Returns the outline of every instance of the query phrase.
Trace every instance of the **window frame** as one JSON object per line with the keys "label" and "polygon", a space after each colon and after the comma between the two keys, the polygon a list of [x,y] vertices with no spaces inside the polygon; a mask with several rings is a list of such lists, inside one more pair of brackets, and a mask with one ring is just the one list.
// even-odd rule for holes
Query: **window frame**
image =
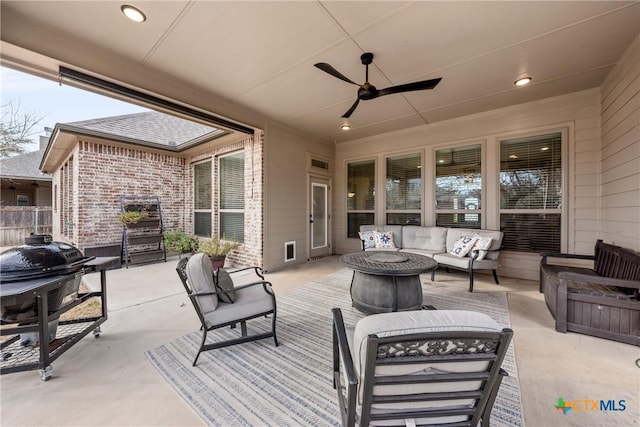
{"label": "window frame", "polygon": [[[543,214],[547,213],[560,215],[560,252],[564,253],[568,252],[568,237],[571,231],[569,228],[570,221],[569,216],[570,209],[569,204],[570,196],[567,189],[571,187],[569,180],[571,176],[569,168],[571,167],[573,160],[568,158],[570,153],[576,153],[572,136],[573,130],[571,124],[565,126],[550,128],[540,128],[530,131],[497,135],[495,138],[495,163],[496,161],[495,179],[497,191],[496,207],[497,205],[496,220],[499,228],[500,227],[502,214]],[[539,136],[549,135],[559,132],[561,140],[561,157],[560,161],[561,173],[561,199],[560,197],[561,208],[557,209],[503,209],[500,205],[500,180],[501,166],[500,162],[501,148],[501,141],[525,138],[533,138]],[[522,253],[533,254],[538,252],[524,251],[510,251],[506,249],[504,250],[514,253]]]}
{"label": "window frame", "polygon": [[[242,243],[246,242],[244,233],[245,229],[246,209],[246,167],[247,155],[245,150],[237,150],[216,156],[217,166],[217,172],[216,170],[218,196],[217,199],[217,207],[218,211],[217,220],[217,235],[219,239],[223,239],[225,237],[222,232],[222,213],[241,213],[243,218],[242,225],[242,238],[226,236]],[[242,199],[243,209],[234,209],[222,208],[222,187],[224,184],[221,173],[220,161],[225,158],[239,155],[241,153],[243,162],[242,179]]]}
{"label": "window frame", "polygon": [[[478,215],[479,215],[479,229],[486,229],[488,220],[487,213],[488,200],[487,197],[487,183],[489,182],[488,175],[490,173],[487,167],[487,148],[486,141],[482,140],[472,140],[468,141],[458,141],[450,144],[433,146],[431,153],[432,177],[433,183],[432,190],[433,204],[432,225],[437,225],[438,214]],[[437,176],[438,151],[445,150],[453,150],[475,146],[479,147],[480,175],[480,197],[479,206],[475,209],[455,209],[451,208],[443,209],[439,209],[437,205],[438,197]],[[453,227],[450,225],[440,225],[443,227]],[[470,228],[462,226],[461,228]]]}
{"label": "window frame", "polygon": [[[384,200],[380,200],[383,207],[383,216],[385,224],[389,224],[388,219],[388,214],[417,214],[419,219],[419,224],[412,224],[415,225],[423,225],[425,192],[424,188],[425,182],[425,174],[424,169],[425,159],[424,150],[412,150],[408,151],[386,154],[383,159],[384,167],[383,176],[385,192]],[[419,158],[420,180],[420,207],[416,209],[388,209],[388,193],[387,189],[389,174],[388,162],[392,159],[407,158],[411,156],[415,156]],[[404,195],[406,196],[406,191]]]}
{"label": "window frame", "polygon": [[[345,202],[345,226],[344,231],[346,239],[358,239],[358,237],[349,237],[349,214],[373,214],[373,223],[377,224],[377,210],[378,198],[377,194],[378,172],[378,166],[379,160],[377,156],[362,157],[364,158],[347,159],[345,162],[345,186],[344,190]],[[349,165],[356,163],[363,163],[366,162],[373,162],[373,205],[372,209],[354,209],[350,210],[348,201],[349,199]]]}
{"label": "window frame", "polygon": [[[195,236],[209,238],[213,235],[213,228],[210,235],[201,235],[196,233],[196,213],[209,213],[210,229],[213,224],[213,205],[214,201],[213,190],[213,161],[211,158],[207,158],[200,161],[194,162],[192,165],[193,174],[192,179],[192,186],[193,190],[192,194],[193,198],[193,231]],[[210,181],[211,187],[211,207],[208,209],[196,208],[196,166],[209,162],[211,165]]]}

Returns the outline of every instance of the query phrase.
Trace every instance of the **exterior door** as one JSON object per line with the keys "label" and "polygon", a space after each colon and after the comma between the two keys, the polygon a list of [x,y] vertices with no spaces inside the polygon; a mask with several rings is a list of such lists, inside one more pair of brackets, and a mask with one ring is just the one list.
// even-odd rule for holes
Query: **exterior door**
{"label": "exterior door", "polygon": [[331,254],[330,241],[330,226],[329,222],[330,218],[330,208],[329,204],[330,196],[330,191],[329,180],[325,178],[315,177],[311,177],[310,181],[309,222],[310,227],[309,250],[309,258],[328,255]]}

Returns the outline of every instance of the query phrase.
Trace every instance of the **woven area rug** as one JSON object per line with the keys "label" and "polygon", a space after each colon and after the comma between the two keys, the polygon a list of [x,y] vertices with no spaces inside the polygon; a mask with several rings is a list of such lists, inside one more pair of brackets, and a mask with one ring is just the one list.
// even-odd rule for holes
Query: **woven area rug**
{"label": "woven area rug", "polygon": [[[290,292],[277,296],[277,332],[280,346],[275,347],[272,338],[201,353],[197,367],[191,366],[201,340],[201,332],[195,332],[146,352],[148,359],[186,402],[191,406],[207,425],[222,426],[323,426],[340,425],[336,391],[332,388],[331,307],[341,307],[347,328],[352,327],[365,315],[351,307],[349,293],[352,271],[344,269],[308,283]],[[472,310],[488,314],[502,326],[509,327],[510,323],[506,294],[502,292],[467,291],[466,286],[431,282],[422,275],[424,302],[439,309],[457,309]],[[517,370],[512,342],[502,367],[510,374],[503,382],[491,416],[491,426],[515,427],[523,425]],[[259,319],[248,322],[249,333],[270,330],[270,319]],[[209,339],[227,339],[238,336],[238,330],[224,329],[209,333]],[[198,322],[194,311],[194,325]]]}

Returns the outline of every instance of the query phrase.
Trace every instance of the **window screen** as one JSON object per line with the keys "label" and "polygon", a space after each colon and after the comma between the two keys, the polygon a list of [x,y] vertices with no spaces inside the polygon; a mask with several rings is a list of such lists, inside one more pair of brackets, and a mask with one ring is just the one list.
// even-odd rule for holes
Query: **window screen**
{"label": "window screen", "polygon": [[436,175],[436,226],[446,227],[481,228],[482,202],[481,146],[478,144],[469,146],[441,149],[436,151],[435,161]]}
{"label": "window screen", "polygon": [[348,163],[347,168],[347,223],[348,221],[347,233],[349,238],[359,238],[358,233],[361,224],[375,224],[375,160],[367,160],[356,162]]}
{"label": "window screen", "polygon": [[560,252],[561,247],[562,169],[561,159],[562,145],[561,132],[530,137],[500,141],[500,213],[501,228],[505,233],[503,248],[516,251],[533,252],[549,251]]}
{"label": "window screen", "polygon": [[219,171],[220,193],[219,208],[220,206],[220,216],[219,221],[220,225],[219,234],[221,238],[232,238],[240,242],[244,242],[244,209],[245,205],[244,192],[244,164],[245,154],[241,152],[219,158]]}

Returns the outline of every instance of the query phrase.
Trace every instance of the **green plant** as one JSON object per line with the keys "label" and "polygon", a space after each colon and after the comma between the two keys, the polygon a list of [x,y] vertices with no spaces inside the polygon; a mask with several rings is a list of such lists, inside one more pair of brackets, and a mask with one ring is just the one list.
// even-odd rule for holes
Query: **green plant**
{"label": "green plant", "polygon": [[164,233],[164,239],[165,247],[171,251],[180,253],[184,253],[195,252],[198,248],[199,241],[195,236],[189,235],[181,231],[172,231]]}
{"label": "green plant", "polygon": [[137,223],[142,220],[148,218],[149,214],[144,211],[127,211],[119,214],[119,220],[124,224],[133,224]]}
{"label": "green plant", "polygon": [[238,248],[241,243],[233,239],[223,238],[222,240],[216,237],[212,237],[211,239],[204,240],[199,242],[198,252],[204,253],[211,257],[218,257],[225,256],[231,251]]}

